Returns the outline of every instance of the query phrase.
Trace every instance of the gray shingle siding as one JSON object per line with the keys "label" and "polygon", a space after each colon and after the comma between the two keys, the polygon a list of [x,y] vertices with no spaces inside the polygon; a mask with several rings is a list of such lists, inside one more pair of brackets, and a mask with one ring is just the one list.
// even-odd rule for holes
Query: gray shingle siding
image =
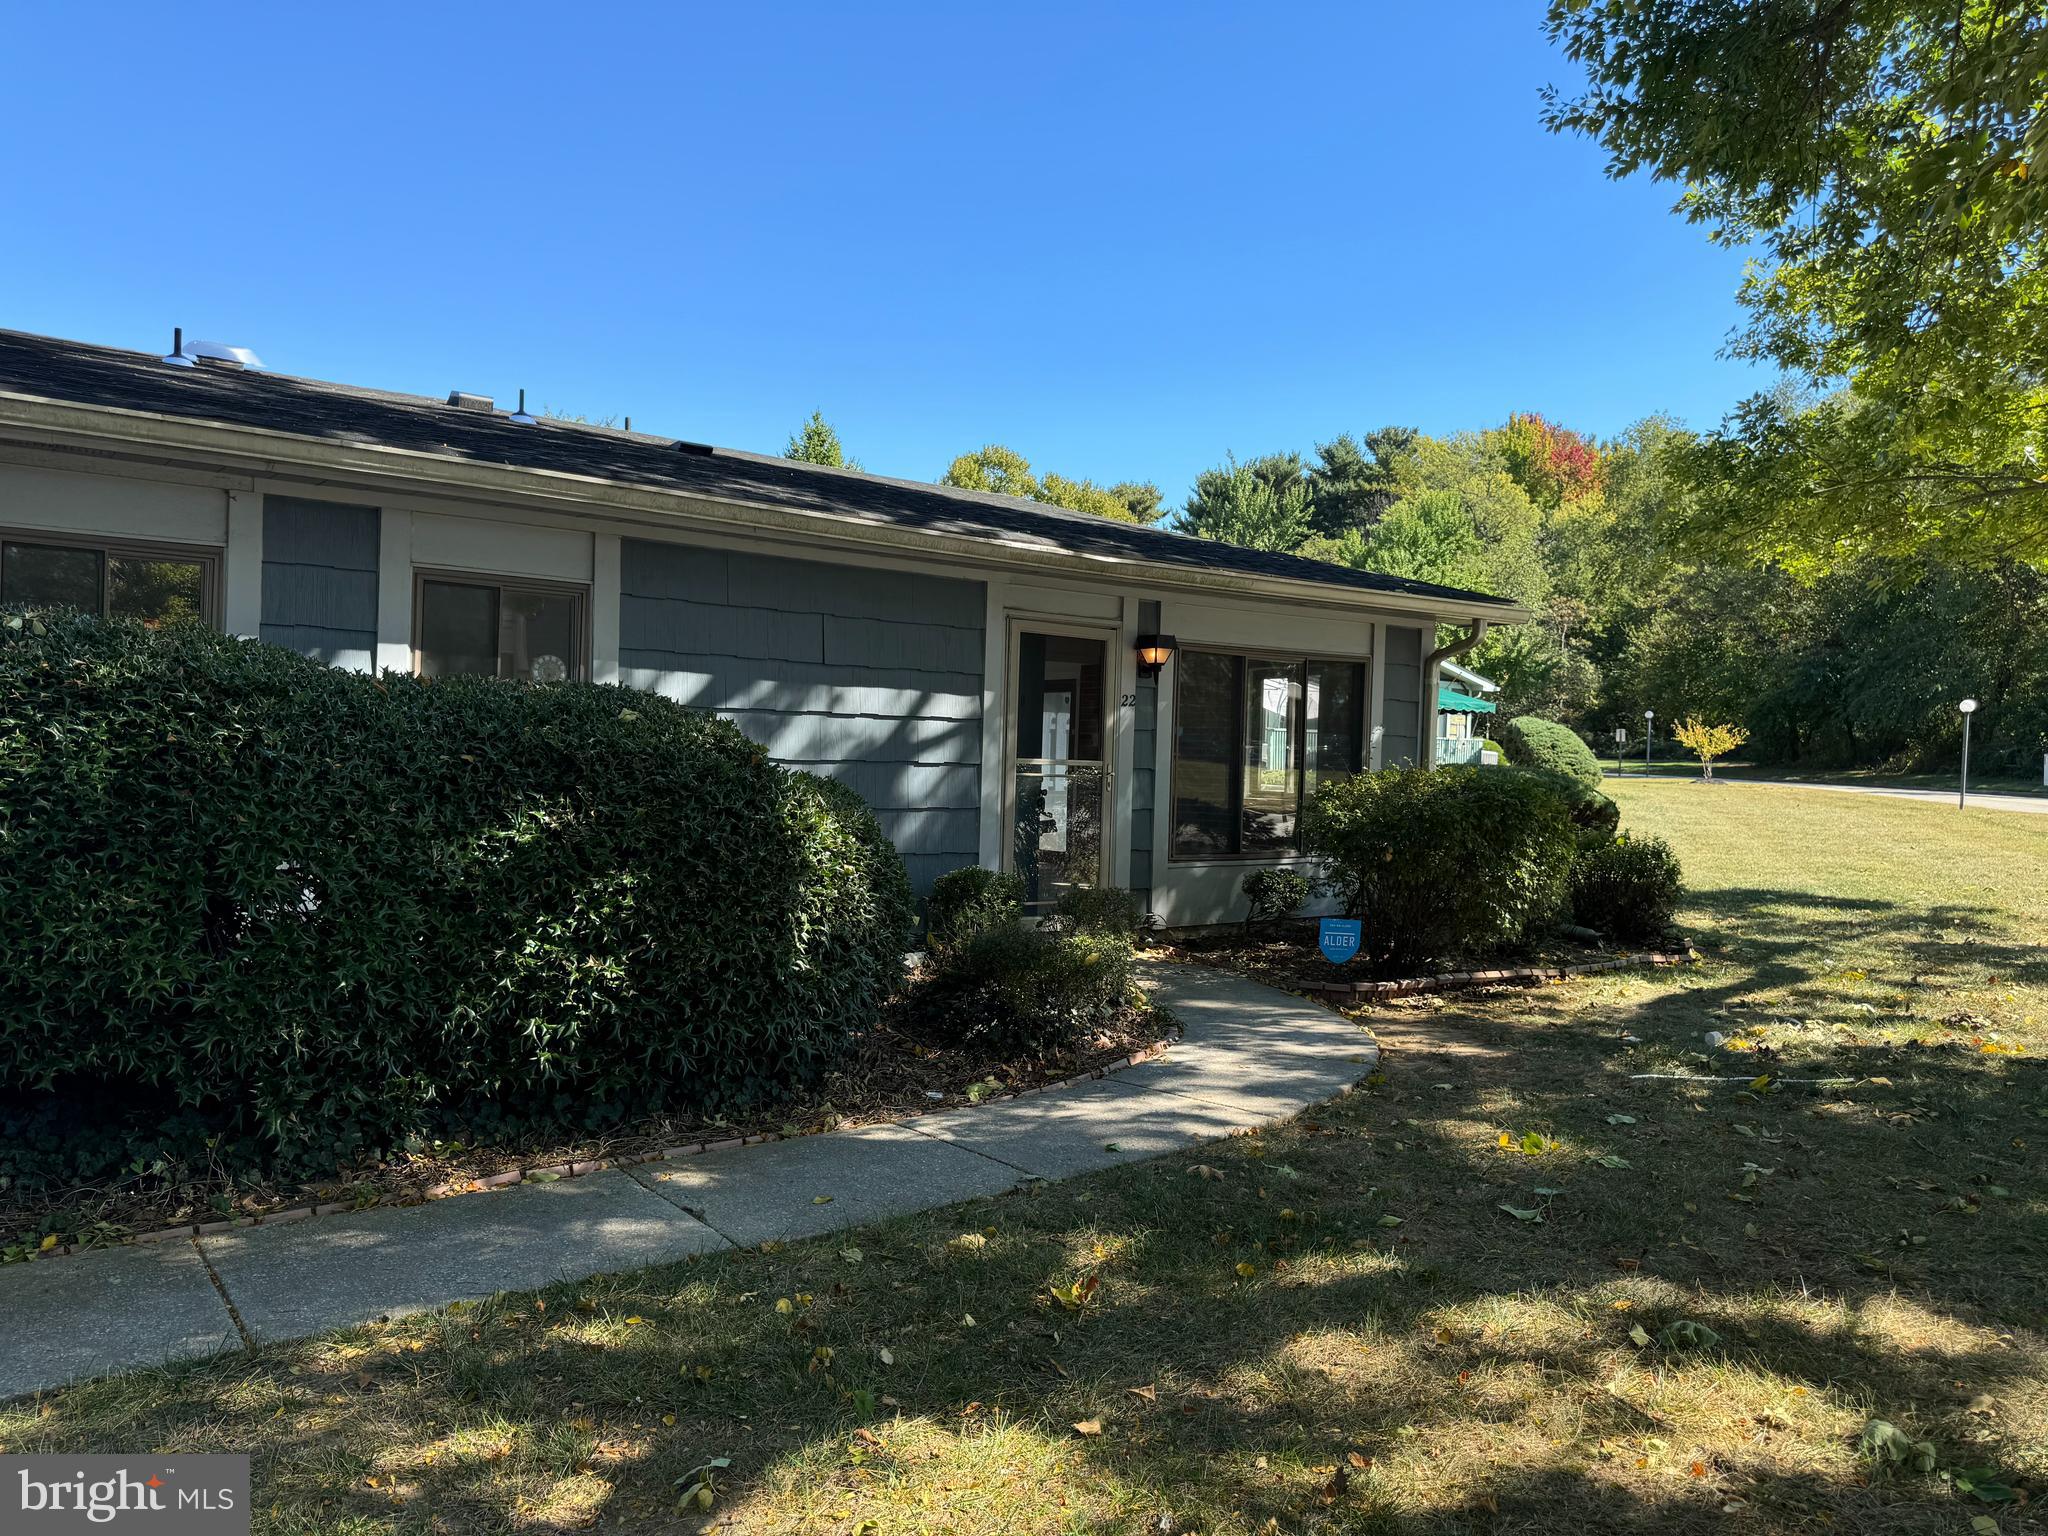
{"label": "gray shingle siding", "polygon": [[264,497],[261,638],[331,665],[368,670],[375,665],[380,517],[375,507],[313,501],[292,497]]}
{"label": "gray shingle siding", "polygon": [[1382,766],[1417,765],[1422,761],[1422,687],[1423,631],[1417,627],[1389,626],[1385,631]]}
{"label": "gray shingle siding", "polygon": [[978,861],[984,587],[978,582],[628,539],[621,549],[620,680],[729,717],[779,762],[843,781],[866,799],[901,852],[920,896],[942,872]]}

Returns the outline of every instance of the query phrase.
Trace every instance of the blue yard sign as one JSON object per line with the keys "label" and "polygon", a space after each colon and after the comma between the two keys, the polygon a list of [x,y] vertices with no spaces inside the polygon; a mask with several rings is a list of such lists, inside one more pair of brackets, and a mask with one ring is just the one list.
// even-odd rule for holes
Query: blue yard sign
{"label": "blue yard sign", "polygon": [[1361,944],[1362,923],[1359,919],[1325,918],[1320,920],[1319,947],[1321,952],[1332,964],[1341,965],[1355,958]]}

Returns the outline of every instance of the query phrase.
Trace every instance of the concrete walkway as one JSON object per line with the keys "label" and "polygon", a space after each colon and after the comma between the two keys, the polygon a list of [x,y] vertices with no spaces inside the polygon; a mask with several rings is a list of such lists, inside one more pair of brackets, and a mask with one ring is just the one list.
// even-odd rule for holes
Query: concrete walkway
{"label": "concrete walkway", "polygon": [[[1743,776],[1730,776],[1718,781],[1726,784],[1887,797],[1933,802],[1956,807],[1958,791],[1910,787],[1762,779]],[[1968,808],[2048,814],[2048,794],[2038,797],[2008,793],[1982,793],[1972,790],[1968,796]],[[1618,782],[1653,780],[1698,780],[1698,773],[1638,773],[1609,774]]]}
{"label": "concrete walkway", "polygon": [[123,1370],[336,1330],[489,1295],[643,1267],[771,1239],[799,1238],[1006,1191],[1029,1178],[1061,1178],[1169,1152],[1293,1114],[1336,1094],[1372,1070],[1377,1050],[1362,1029],[1327,1009],[1253,982],[1201,968],[1152,964],[1146,977],[1156,999],[1175,1012],[1185,1035],[1164,1057],[1112,1076],[1039,1095],[879,1125],[394,1208],[177,1241],[116,1248],[0,1268],[0,1399]]}

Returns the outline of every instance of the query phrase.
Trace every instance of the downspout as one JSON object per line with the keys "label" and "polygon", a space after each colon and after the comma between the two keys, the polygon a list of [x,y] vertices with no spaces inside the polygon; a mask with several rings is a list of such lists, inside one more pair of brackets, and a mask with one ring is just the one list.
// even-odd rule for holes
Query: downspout
{"label": "downspout", "polygon": [[[1427,714],[1436,714],[1437,668],[1442,661],[1459,659],[1476,647],[1489,631],[1490,621],[1482,617],[1474,619],[1469,633],[1447,645],[1436,648],[1425,659],[1422,669],[1423,708]],[[1436,765],[1436,747],[1437,733],[1434,722],[1430,722],[1429,730],[1424,738],[1424,757],[1426,766],[1432,770]]]}

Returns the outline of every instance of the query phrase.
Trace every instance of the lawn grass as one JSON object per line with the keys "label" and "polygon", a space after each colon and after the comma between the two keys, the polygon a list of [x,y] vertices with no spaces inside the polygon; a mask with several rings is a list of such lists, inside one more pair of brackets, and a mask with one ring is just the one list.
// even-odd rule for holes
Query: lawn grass
{"label": "lawn grass", "polygon": [[[1383,1074],[1367,1088],[1284,1126],[1172,1158],[836,1237],[608,1279],[0,1405],[0,1450],[251,1450],[259,1532],[730,1530],[884,1536],[900,1532],[1972,1531],[1973,1516],[2027,1531],[2030,1512],[1965,1496],[1946,1473],[1984,1467],[2018,1491],[2048,1491],[2048,1080],[2048,820],[1895,801],[1653,781],[1615,784],[1628,826],[1668,836],[1686,860],[1703,965],[1362,1012],[1386,1045]],[[1930,1443],[1939,1472],[1874,1465],[1856,1446],[1872,1418]],[[710,1511],[678,1515],[675,1495],[716,1458]],[[1724,1085],[1636,1080],[1655,1072],[1736,1077]],[[1708,1054],[1708,1029],[1746,1048]]]}

